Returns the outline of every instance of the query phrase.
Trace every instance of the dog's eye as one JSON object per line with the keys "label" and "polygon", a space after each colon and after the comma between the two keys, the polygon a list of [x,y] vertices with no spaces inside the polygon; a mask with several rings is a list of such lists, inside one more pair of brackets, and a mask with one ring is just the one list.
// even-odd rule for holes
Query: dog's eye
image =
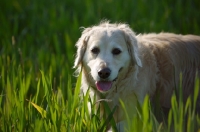
{"label": "dog's eye", "polygon": [[90,51],[94,54],[98,54],[100,52],[99,48],[95,47]]}
{"label": "dog's eye", "polygon": [[115,48],[112,50],[112,54],[115,55],[119,55],[121,52],[121,50],[117,48]]}

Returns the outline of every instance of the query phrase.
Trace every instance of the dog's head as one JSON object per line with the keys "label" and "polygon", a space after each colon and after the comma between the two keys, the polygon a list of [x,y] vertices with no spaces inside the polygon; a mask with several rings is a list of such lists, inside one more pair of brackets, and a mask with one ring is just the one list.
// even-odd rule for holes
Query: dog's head
{"label": "dog's head", "polygon": [[142,66],[141,61],[138,55],[138,50],[137,41],[134,34],[127,24],[109,24],[108,21],[97,26],[86,28],[83,32],[81,37],[76,44],[77,48],[77,54],[74,65],[74,68],[83,67],[92,79],[93,83],[98,90],[103,93],[110,91],[113,87],[113,82],[119,79],[118,78],[127,74],[127,69],[131,66]]}

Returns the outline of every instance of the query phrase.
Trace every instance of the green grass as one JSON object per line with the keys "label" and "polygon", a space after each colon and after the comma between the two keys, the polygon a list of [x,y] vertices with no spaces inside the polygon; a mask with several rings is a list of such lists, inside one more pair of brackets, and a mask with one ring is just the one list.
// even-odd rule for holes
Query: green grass
{"label": "green grass", "polygon": [[[100,118],[100,107],[96,107],[93,103],[91,116],[87,107],[87,101],[95,100],[88,97],[88,93],[81,102],[79,96],[80,78],[78,80],[73,76],[74,70],[72,68],[75,52],[75,44],[81,34],[80,27],[82,26],[86,27],[92,25],[97,24],[103,19],[108,19],[112,22],[125,22],[131,26],[136,33],[153,32],[172,32],[180,34],[200,34],[200,15],[199,11],[200,5],[200,0],[171,1],[173,0],[163,1],[155,0],[151,1],[145,0],[129,0],[123,1],[105,0],[97,1],[87,0],[83,1],[79,0],[56,0],[36,0],[32,1],[28,0],[1,0],[0,3],[0,131],[96,131],[105,131],[108,123],[115,129],[116,127],[111,115],[116,109],[111,110],[107,107],[106,102],[102,102],[105,106],[105,113],[104,118]],[[132,131],[184,131],[192,132],[200,129],[200,118],[194,111],[196,96],[188,98],[186,105],[183,105],[182,101],[174,96],[172,98],[172,108],[165,122],[157,122],[153,114],[154,110],[151,106],[147,97],[143,105],[138,107],[137,115],[132,120],[128,119],[129,123],[127,130]],[[199,91],[199,80],[196,80],[195,90]]]}

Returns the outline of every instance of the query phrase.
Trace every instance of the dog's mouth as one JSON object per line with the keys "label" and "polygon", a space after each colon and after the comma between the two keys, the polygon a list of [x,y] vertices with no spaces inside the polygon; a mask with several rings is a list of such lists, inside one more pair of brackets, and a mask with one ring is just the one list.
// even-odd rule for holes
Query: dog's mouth
{"label": "dog's mouth", "polygon": [[118,79],[116,78],[112,81],[97,81],[96,83],[96,87],[99,91],[104,92],[105,92],[109,91],[112,87],[113,83]]}
{"label": "dog's mouth", "polygon": [[[105,92],[109,91],[112,87],[113,83],[117,80],[117,76],[114,80],[110,81],[104,80],[96,81],[95,85],[96,83],[96,88],[101,92]],[[119,71],[120,72],[123,68],[120,68]]]}
{"label": "dog's mouth", "polygon": [[113,82],[111,81],[97,81],[96,84],[97,89],[100,91],[105,92],[111,89],[112,85]]}

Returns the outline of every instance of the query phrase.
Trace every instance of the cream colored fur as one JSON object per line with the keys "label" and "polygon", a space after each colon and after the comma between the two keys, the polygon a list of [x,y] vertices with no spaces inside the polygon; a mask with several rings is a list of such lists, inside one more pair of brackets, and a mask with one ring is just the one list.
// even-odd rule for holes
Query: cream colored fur
{"label": "cream colored fur", "polygon": [[[100,99],[100,93],[104,95],[106,99],[112,100],[108,103],[111,109],[116,105],[120,106],[114,114],[115,122],[119,122],[125,119],[122,109],[119,102],[120,98],[124,103],[130,116],[134,113],[137,101],[142,103],[144,98],[147,93],[153,99],[156,91],[160,94],[159,102],[161,106],[170,108],[170,101],[173,91],[178,87],[179,81],[179,76],[182,71],[183,75],[183,89],[184,101],[193,91],[194,79],[198,70],[200,70],[200,37],[193,35],[178,35],[170,33],[148,34],[141,34],[136,36],[134,32],[125,24],[111,24],[108,22],[104,22],[99,25],[87,28],[84,29],[81,37],[76,44],[77,48],[77,55],[75,60],[74,67],[78,69],[82,69],[82,91],[85,93],[90,86],[90,93],[92,97],[96,91],[97,98]],[[103,67],[109,67],[111,70],[110,80],[112,80],[116,77],[118,78],[113,82],[112,87],[109,91],[105,92],[98,91],[95,85],[95,81],[100,80],[96,72],[98,69]],[[122,52],[116,57],[111,54],[111,51],[114,46],[122,48]],[[94,45],[100,48],[100,52],[95,56],[91,54],[91,47]],[[119,69],[123,66],[122,70]]]}

